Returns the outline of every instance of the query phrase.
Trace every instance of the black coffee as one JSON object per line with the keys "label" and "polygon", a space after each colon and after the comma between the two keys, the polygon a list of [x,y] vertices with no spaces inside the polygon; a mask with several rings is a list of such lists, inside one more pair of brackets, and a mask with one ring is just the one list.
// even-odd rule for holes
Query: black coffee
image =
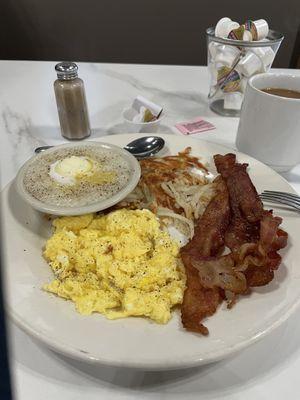
{"label": "black coffee", "polygon": [[298,91],[288,89],[276,88],[265,88],[260,90],[264,91],[263,92],[274,95],[283,97],[290,98],[300,99],[300,92]]}

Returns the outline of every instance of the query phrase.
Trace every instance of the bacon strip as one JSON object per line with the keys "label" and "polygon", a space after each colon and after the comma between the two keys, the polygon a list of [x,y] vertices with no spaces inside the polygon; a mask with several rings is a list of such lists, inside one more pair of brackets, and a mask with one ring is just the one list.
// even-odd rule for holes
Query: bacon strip
{"label": "bacon strip", "polygon": [[229,221],[230,214],[228,192],[225,184],[222,179],[218,179],[217,194],[210,202],[201,218],[199,219],[195,228],[195,234],[192,240],[185,246],[181,250],[182,259],[185,266],[187,281],[181,312],[183,326],[188,330],[200,333],[204,335],[208,335],[208,329],[200,322],[206,317],[214,314],[221,300],[220,292],[217,286],[205,288],[201,283],[198,272],[192,264],[193,258],[216,256],[224,246],[224,237]]}
{"label": "bacon strip", "polygon": [[216,312],[218,306],[221,301],[219,290],[217,287],[209,288],[204,288],[200,281],[198,271],[191,264],[188,258],[184,254],[182,258],[185,266],[187,281],[183,302],[181,308],[181,317],[183,325],[187,330],[205,335],[208,335],[209,331],[201,322],[205,318],[212,315]]}
{"label": "bacon strip", "polygon": [[218,155],[213,156],[218,171],[225,180],[227,185],[230,196],[230,203],[232,214],[232,218],[228,229],[226,233],[225,240],[226,246],[233,251],[240,248],[241,244],[248,243],[257,242],[259,238],[259,231],[260,227],[259,223],[263,210],[262,204],[252,183],[246,171],[247,164],[236,164],[236,155],[229,153],[224,156]]}
{"label": "bacon strip", "polygon": [[261,286],[266,284],[272,280],[274,276],[273,270],[277,268],[281,261],[281,257],[276,251],[286,246],[287,240],[287,234],[278,228],[283,219],[278,217],[274,217],[270,211],[264,211],[262,203],[252,182],[246,170],[247,164],[238,164],[234,154],[228,154],[224,156],[218,155],[214,156],[215,163],[218,171],[226,182],[230,197],[230,202],[232,214],[232,220],[225,237],[225,243],[232,250],[236,265],[235,268],[240,271],[244,271],[249,286]]}
{"label": "bacon strip", "polygon": [[248,165],[249,164],[240,164],[235,162],[236,158],[234,154],[230,153],[224,156],[215,154],[214,159],[217,170],[225,180],[229,192],[231,207],[235,217],[239,213],[239,216],[244,217],[249,223],[259,222],[263,214],[263,205],[252,182],[246,170]]}
{"label": "bacon strip", "polygon": [[228,226],[230,213],[228,192],[224,181],[219,177],[215,180],[216,186],[216,194],[215,196],[208,205],[203,215],[197,222],[193,239],[184,247],[182,249],[182,253],[192,252],[194,254],[202,257],[213,256],[217,255],[220,250],[224,245],[224,236]]}
{"label": "bacon strip", "polygon": [[191,260],[193,267],[197,269],[199,276],[201,284],[206,288],[210,288],[219,287],[225,291],[229,291],[235,294],[241,294],[247,292],[247,282],[244,274],[235,268],[235,261],[233,255],[229,254],[224,256],[207,258],[208,259],[202,258],[198,259],[194,257]]}
{"label": "bacon strip", "polygon": [[[274,278],[274,271],[279,267],[281,260],[278,251],[287,245],[287,233],[278,227],[283,219],[273,216],[272,211],[265,211],[256,190],[247,173],[247,164],[237,164],[235,154],[228,154],[224,156],[218,155],[214,156],[216,167],[221,176],[216,179],[218,183],[218,190],[216,195],[211,201],[197,224],[194,237],[181,251],[182,258],[186,269],[187,283],[182,308],[182,322],[186,329],[207,335],[209,330],[200,322],[206,317],[215,313],[220,302],[226,297],[230,308],[234,303],[237,295],[247,293],[250,287],[266,285]],[[229,255],[220,255],[225,245],[232,251]]]}

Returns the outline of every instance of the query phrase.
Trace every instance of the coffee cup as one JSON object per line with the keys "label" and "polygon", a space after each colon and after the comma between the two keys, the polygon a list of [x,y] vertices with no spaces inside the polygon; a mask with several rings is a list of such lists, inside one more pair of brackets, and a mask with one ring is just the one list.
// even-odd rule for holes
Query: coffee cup
{"label": "coffee cup", "polygon": [[249,78],[242,107],[236,142],[237,149],[254,157],[268,165],[278,172],[284,172],[289,170],[300,162],[300,98],[290,98],[267,93],[261,90],[268,88],[277,88],[290,90],[300,92],[300,75],[296,75],[291,73],[262,73]]}

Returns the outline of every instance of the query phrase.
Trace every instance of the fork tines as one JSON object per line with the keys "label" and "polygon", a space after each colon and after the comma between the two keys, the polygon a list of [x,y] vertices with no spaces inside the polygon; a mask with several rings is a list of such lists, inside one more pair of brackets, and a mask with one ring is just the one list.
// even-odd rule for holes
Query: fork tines
{"label": "fork tines", "polygon": [[276,191],[272,191],[266,190],[261,194],[279,195],[284,197],[289,198],[300,201],[300,196],[296,194],[292,193]]}
{"label": "fork tines", "polygon": [[265,190],[262,194],[260,194],[261,199],[269,202],[283,204],[294,208],[299,211],[300,209],[300,196],[299,196],[295,194],[283,192]]}

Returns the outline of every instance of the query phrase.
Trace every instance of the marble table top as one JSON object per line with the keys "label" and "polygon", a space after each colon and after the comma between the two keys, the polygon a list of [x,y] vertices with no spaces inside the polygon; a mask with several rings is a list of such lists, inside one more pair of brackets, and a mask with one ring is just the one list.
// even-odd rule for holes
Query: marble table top
{"label": "marble table top", "polygon": [[[236,400],[275,400],[300,398],[299,376],[300,364],[300,309],[281,327],[261,341],[230,359],[199,368],[167,372],[144,372],[89,365],[58,355],[24,333],[13,324],[9,322],[9,332],[13,381],[17,400],[50,400],[109,399],[113,400],[146,399],[187,399],[208,400],[213,399]],[[205,67],[136,65],[79,63],[80,76],[85,82],[87,98],[93,133],[91,138],[126,132],[121,113],[137,94],[141,94],[164,106],[167,115],[159,132],[175,134],[174,124],[201,116],[216,126],[215,130],[197,134],[199,138],[222,144],[230,149],[235,147],[235,138],[239,119],[221,117],[210,111],[207,103],[208,75]],[[32,155],[34,148],[46,144],[58,144],[64,141],[60,134],[57,112],[52,85],[55,79],[54,62],[0,61],[1,184],[2,188],[14,177],[20,165]],[[300,194],[300,164],[284,176]],[[300,70],[294,72],[300,75]]]}

